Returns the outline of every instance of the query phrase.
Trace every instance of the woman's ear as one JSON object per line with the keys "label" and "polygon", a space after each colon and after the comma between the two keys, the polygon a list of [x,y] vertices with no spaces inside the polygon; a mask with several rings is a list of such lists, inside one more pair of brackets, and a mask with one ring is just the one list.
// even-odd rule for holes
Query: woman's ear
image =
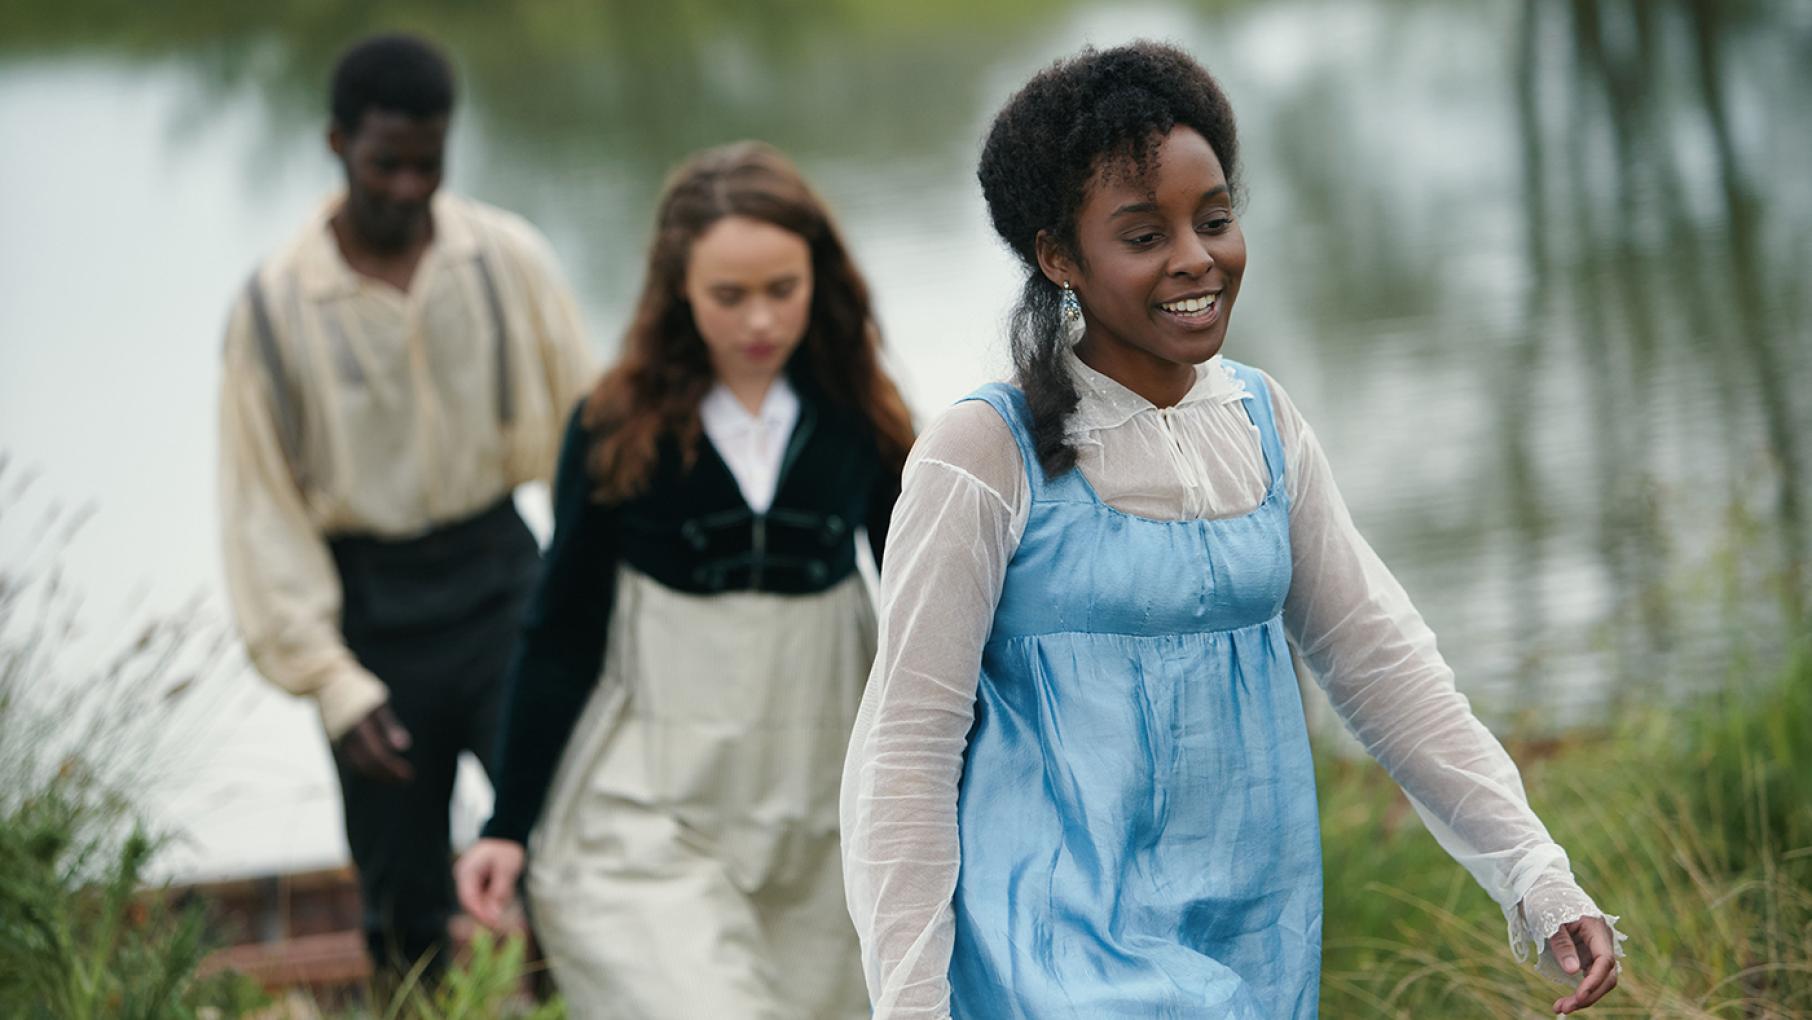
{"label": "woman's ear", "polygon": [[1074,259],[1049,231],[1040,229],[1035,238],[1035,250],[1039,266],[1044,276],[1057,286],[1073,283],[1080,275]]}

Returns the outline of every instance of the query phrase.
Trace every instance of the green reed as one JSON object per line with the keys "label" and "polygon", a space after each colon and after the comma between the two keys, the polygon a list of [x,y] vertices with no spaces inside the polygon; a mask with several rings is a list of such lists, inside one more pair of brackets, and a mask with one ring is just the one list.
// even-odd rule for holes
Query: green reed
{"label": "green reed", "polygon": [[[1571,855],[1575,872],[1603,909],[1622,915],[1629,950],[1619,988],[1587,1014],[1605,1017],[1812,1019],[1812,656],[1803,652],[1760,690],[1647,709],[1596,735],[1575,735],[1543,755],[1518,753],[1535,808]],[[1329,761],[1321,774],[1328,889],[1322,1013],[1327,1017],[1538,1018],[1562,991],[1511,958],[1500,912],[1440,850],[1381,770],[1364,762]]]}

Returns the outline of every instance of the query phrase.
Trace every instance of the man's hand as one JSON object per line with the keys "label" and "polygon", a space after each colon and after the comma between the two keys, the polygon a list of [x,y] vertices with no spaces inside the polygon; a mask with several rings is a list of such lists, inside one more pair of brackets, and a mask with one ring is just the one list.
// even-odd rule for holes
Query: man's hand
{"label": "man's hand", "polygon": [[397,719],[388,704],[381,704],[344,734],[337,743],[336,749],[354,771],[373,780],[386,783],[408,783],[414,778],[413,768],[403,755],[411,745],[411,736]]}
{"label": "man's hand", "polygon": [[521,843],[506,839],[485,838],[478,840],[455,864],[454,875],[459,902],[465,911],[486,927],[497,930],[503,926],[505,915],[515,899],[516,886],[524,868],[525,850]]}
{"label": "man's hand", "polygon": [[1570,1013],[1587,1007],[1600,999],[1617,985],[1618,971],[1613,937],[1609,926],[1601,917],[1589,917],[1565,924],[1548,941],[1555,961],[1569,974],[1583,974],[1574,992],[1556,1001],[1553,1008],[1557,1014]]}

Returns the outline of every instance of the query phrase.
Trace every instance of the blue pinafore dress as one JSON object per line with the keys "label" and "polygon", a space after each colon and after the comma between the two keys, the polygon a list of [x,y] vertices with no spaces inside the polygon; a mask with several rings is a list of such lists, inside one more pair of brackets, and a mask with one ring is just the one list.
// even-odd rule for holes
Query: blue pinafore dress
{"label": "blue pinafore dress", "polygon": [[1291,580],[1288,497],[1268,386],[1256,371],[1232,364],[1248,395],[1243,404],[1259,435],[1270,478],[1262,503],[1247,515],[1215,520],[1158,521],[1105,505],[1077,469],[1047,481],[1037,463],[1023,394],[1000,383],[976,391],[1008,423],[1027,466],[1031,500],[1023,538],[1008,568],[982,665],[958,805],[962,865],[954,896],[955,942],[950,972],[954,1020],[1134,1017],[1209,1020],[1304,1020],[1317,1014],[1322,908],[1320,840],[1314,781],[1303,710],[1280,615]]}

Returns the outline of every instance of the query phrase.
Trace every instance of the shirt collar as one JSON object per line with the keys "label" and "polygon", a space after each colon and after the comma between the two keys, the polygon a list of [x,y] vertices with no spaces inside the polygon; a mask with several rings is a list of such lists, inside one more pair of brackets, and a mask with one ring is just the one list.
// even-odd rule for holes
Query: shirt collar
{"label": "shirt collar", "polygon": [[771,383],[758,412],[751,414],[723,382],[716,382],[700,403],[700,417],[708,428],[726,434],[741,434],[752,430],[758,421],[771,430],[785,427],[796,418],[800,404],[796,393],[783,372]]}
{"label": "shirt collar", "polygon": [[[1110,377],[1089,367],[1070,349],[1065,351],[1065,360],[1079,392],[1078,405],[1066,423],[1065,434],[1073,436],[1116,428],[1141,415],[1159,411],[1152,403]],[[1224,361],[1221,355],[1217,354],[1205,362],[1195,366],[1196,382],[1175,407],[1224,404],[1250,397],[1243,384]]]}
{"label": "shirt collar", "polygon": [[[306,229],[298,252],[297,271],[304,293],[313,300],[327,300],[356,293],[362,285],[362,277],[348,265],[333,234],[329,221],[345,200],[344,192],[338,192],[325,199],[317,208]],[[430,200],[436,234],[423,255],[417,274],[443,259],[450,265],[477,258],[480,251],[478,232],[467,204],[454,195],[441,190]]]}

